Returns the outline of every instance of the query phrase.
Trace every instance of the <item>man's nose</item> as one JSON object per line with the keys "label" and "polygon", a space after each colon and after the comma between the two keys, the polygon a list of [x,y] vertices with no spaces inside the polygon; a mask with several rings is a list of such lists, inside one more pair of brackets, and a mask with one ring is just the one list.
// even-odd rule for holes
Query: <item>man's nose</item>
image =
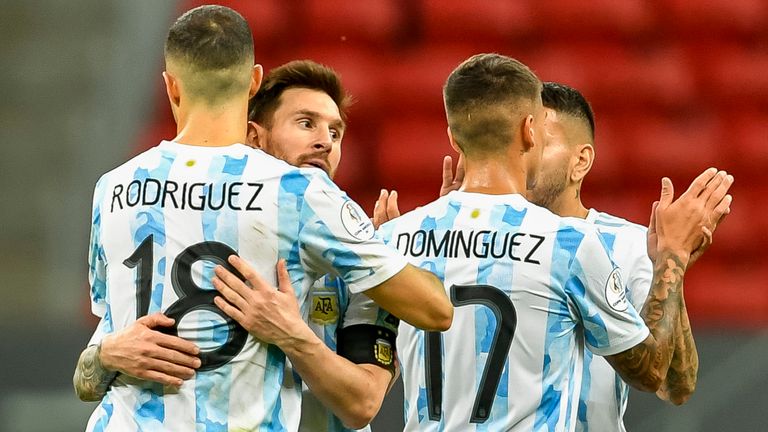
{"label": "man's nose", "polygon": [[330,150],[333,142],[332,133],[330,129],[326,127],[319,127],[316,135],[316,139],[313,147],[317,150]]}

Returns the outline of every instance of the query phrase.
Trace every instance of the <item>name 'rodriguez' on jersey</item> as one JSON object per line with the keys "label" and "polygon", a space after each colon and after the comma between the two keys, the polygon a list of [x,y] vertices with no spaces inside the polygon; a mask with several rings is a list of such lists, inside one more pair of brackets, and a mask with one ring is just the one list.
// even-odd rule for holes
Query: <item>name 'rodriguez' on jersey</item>
{"label": "name 'rodriguez' on jersey", "polygon": [[384,241],[396,246],[413,264],[436,274],[443,282],[455,307],[453,325],[446,332],[424,332],[402,322],[397,342],[405,388],[406,431],[556,431],[573,431],[576,424],[584,346],[598,355],[611,355],[625,350],[644,340],[650,333],[636,311],[627,303],[621,278],[594,226],[576,219],[559,217],[528,202],[520,195],[487,195],[455,191],[382,226],[379,233]]}
{"label": "name 'rodriguez' on jersey", "polygon": [[306,313],[308,289],[318,277],[330,273],[342,278],[351,292],[359,293],[378,285],[403,269],[407,261],[392,248],[373,238],[373,226],[362,210],[317,169],[299,169],[242,144],[220,147],[197,147],[165,141],[104,175],[97,184],[94,197],[89,255],[92,311],[102,319],[91,342],[96,344],[104,335],[123,329],[139,317],[160,311],[176,321],[171,332],[198,344],[202,364],[195,376],[177,389],[119,374],[89,420],[87,431],[205,431],[250,430],[286,431],[297,430],[299,407],[279,399],[286,356],[274,346],[261,343],[212,303],[218,293],[210,283],[215,264],[227,265],[227,256],[237,253],[269,281],[275,285],[275,262],[284,257],[300,305]]}

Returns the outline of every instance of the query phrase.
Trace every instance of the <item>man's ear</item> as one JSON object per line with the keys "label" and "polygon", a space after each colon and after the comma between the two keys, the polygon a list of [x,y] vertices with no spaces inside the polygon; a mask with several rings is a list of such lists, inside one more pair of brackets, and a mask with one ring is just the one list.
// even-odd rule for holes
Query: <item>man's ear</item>
{"label": "man's ear", "polygon": [[590,170],[593,164],[595,155],[594,146],[590,143],[579,144],[575,151],[572,169],[570,176],[572,182],[577,183],[581,182],[586,176]]}
{"label": "man's ear", "polygon": [[521,124],[521,132],[523,148],[523,152],[528,152],[536,146],[536,141],[534,127],[534,119],[533,115],[529,114]]}
{"label": "man's ear", "polygon": [[461,155],[463,152],[455,140],[449,125],[447,128],[447,133],[451,147],[458,153]]}
{"label": "man's ear", "polygon": [[162,75],[165,83],[167,95],[170,103],[174,106],[178,107],[180,102],[180,92],[179,83],[177,79],[167,71],[163,71]]}
{"label": "man's ear", "polygon": [[266,130],[260,125],[253,121],[248,121],[246,140],[246,144],[254,148],[259,149],[263,149],[263,142],[266,136]]}
{"label": "man's ear", "polygon": [[249,99],[253,97],[258,91],[260,87],[263,76],[263,70],[261,65],[257,64],[253,66],[249,95]]}

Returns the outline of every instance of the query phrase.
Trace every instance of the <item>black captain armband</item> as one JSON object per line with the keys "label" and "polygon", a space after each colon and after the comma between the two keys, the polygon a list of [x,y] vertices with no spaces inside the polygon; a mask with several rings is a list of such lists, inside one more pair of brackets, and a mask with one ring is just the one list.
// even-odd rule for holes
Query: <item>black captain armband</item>
{"label": "black captain armband", "polygon": [[394,373],[396,360],[395,349],[396,334],[392,330],[374,325],[360,324],[337,330],[337,350],[338,354],[357,364],[374,364],[382,367]]}

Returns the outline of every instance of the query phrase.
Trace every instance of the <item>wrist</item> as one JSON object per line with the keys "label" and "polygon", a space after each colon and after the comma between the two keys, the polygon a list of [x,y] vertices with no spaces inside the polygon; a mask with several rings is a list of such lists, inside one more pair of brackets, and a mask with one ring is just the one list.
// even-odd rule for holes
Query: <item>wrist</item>
{"label": "wrist", "polygon": [[674,259],[677,264],[681,266],[685,269],[688,265],[691,257],[691,252],[687,250],[683,249],[660,245],[656,253],[656,260]]}
{"label": "wrist", "polygon": [[274,343],[289,356],[294,354],[305,355],[313,351],[316,346],[322,343],[312,330],[308,327],[304,321],[301,321],[294,329],[281,340]]}
{"label": "wrist", "polygon": [[104,342],[108,342],[112,335],[106,335],[96,346],[96,353],[95,357],[96,361],[101,368],[109,372],[117,372],[117,368],[112,365],[109,361],[109,348],[107,348],[106,354],[104,348]]}

